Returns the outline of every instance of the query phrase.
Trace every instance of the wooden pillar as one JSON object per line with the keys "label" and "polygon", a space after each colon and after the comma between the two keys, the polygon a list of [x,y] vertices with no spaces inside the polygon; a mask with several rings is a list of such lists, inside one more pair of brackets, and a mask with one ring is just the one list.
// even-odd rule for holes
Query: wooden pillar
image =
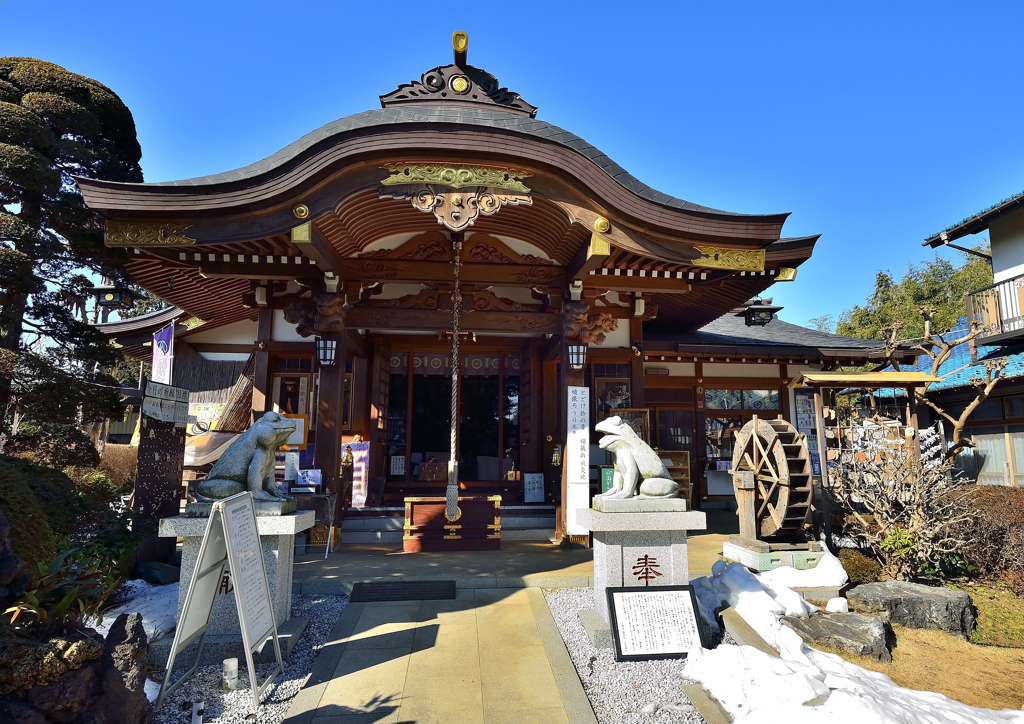
{"label": "wooden pillar", "polygon": [[568,430],[566,417],[568,408],[568,386],[584,386],[584,375],[583,370],[576,371],[569,368],[568,340],[563,333],[562,337],[558,387],[559,393],[558,425],[559,433],[557,439],[562,446],[562,472],[560,486],[561,493],[559,503],[556,509],[556,537],[564,539],[567,533],[567,519],[568,469],[565,461]]}
{"label": "wooden pillar", "polygon": [[255,346],[255,365],[253,383],[252,403],[253,419],[260,417],[265,412],[272,409],[271,390],[270,384],[271,380],[268,344],[272,337],[273,309],[260,309],[258,313],[258,325]]}
{"label": "wooden pillar", "polygon": [[324,339],[332,339],[336,341],[335,364],[327,366],[320,366],[319,394],[317,401],[317,440],[314,451],[314,467],[320,470],[324,489],[339,494],[339,503],[344,494],[339,483],[339,475],[343,420],[344,385],[346,359],[346,336],[343,332],[323,334]]}
{"label": "wooden pillar", "polygon": [[[820,476],[820,483],[818,503],[822,516],[822,521],[824,528],[826,546],[833,555],[838,555],[838,551],[834,549],[832,540],[830,512],[828,508],[826,491],[828,483],[827,460],[827,449],[825,433],[826,426],[823,414],[822,391],[820,387],[814,389],[814,402],[817,431],[817,444],[819,456]],[[815,524],[815,535],[819,530]]]}
{"label": "wooden pillar", "polygon": [[[641,355],[634,354],[630,359],[631,397],[631,408],[645,408],[644,389],[644,356],[641,350]],[[634,316],[629,318],[630,334],[630,344],[642,350],[643,344],[642,321],[641,316]],[[656,420],[651,420],[652,427],[656,425]]]}

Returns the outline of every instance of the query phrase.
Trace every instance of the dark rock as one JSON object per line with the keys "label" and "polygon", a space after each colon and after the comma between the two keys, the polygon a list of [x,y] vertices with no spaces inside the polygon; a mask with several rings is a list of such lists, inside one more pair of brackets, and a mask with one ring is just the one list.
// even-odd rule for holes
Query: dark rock
{"label": "dark rock", "polygon": [[851,607],[862,613],[881,613],[887,615],[891,623],[911,628],[938,629],[968,640],[975,626],[975,613],[970,596],[966,592],[899,581],[886,581],[859,585],[847,592],[847,597]]}
{"label": "dark rock", "polygon": [[147,582],[154,585],[164,585],[179,581],[181,568],[164,563],[153,561],[138,564],[136,568],[136,575]]}
{"label": "dark rock", "polygon": [[98,664],[90,663],[77,669],[68,671],[51,684],[34,686],[27,692],[26,699],[37,711],[42,713],[51,721],[60,723],[73,721],[86,709],[92,695],[97,673]]}
{"label": "dark rock", "polygon": [[891,627],[882,617],[847,613],[827,614],[815,613],[806,618],[791,616],[783,616],[781,621],[799,634],[807,644],[822,646],[855,654],[869,656],[884,662],[892,662],[890,648],[895,640]]}
{"label": "dark rock", "polygon": [[42,713],[38,712],[28,703],[11,701],[0,702],[0,720],[8,724],[46,724],[46,718]]}
{"label": "dark rock", "polygon": [[102,663],[104,667],[102,684],[103,694],[101,700],[95,702],[89,711],[97,716],[98,721],[135,723],[152,720],[154,714],[150,703],[145,695],[144,689],[148,664],[147,640],[140,613],[120,614],[115,621],[106,638]]}

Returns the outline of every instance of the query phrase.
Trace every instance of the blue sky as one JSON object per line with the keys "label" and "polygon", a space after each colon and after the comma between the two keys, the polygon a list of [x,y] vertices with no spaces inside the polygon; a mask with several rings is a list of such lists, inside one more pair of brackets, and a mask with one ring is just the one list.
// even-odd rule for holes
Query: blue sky
{"label": "blue sky", "polygon": [[459,28],[470,33],[469,62],[495,74],[501,83],[540,108],[538,117],[583,136],[647,184],[680,198],[740,213],[791,212],[784,235],[823,234],[813,258],[802,267],[796,284],[778,284],[768,293],[786,307],[781,317],[798,324],[863,302],[880,267],[899,275],[931,254],[919,245],[924,237],[1024,189],[1024,2],[649,2],[383,3],[148,0],[71,2],[4,0],[0,3],[0,54],[39,57],[101,81],[121,96],[135,116],[148,182],[190,177],[246,166],[335,118],[380,106],[377,97],[451,59],[450,33]]}

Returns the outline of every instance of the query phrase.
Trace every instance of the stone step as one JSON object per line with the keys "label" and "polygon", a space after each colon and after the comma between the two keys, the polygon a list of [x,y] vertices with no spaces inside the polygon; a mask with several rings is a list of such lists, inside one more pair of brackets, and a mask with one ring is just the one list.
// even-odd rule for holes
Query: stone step
{"label": "stone step", "polygon": [[549,528],[507,528],[503,522],[501,536],[502,540],[549,541],[555,537],[555,529],[553,525]]}
{"label": "stone step", "polygon": [[[375,531],[380,532],[402,530],[404,526],[404,516],[388,516],[386,517],[369,517],[347,518],[343,520],[341,528],[344,533],[360,531]],[[518,529],[554,528],[555,522],[554,516],[539,516],[501,515],[502,531]]]}

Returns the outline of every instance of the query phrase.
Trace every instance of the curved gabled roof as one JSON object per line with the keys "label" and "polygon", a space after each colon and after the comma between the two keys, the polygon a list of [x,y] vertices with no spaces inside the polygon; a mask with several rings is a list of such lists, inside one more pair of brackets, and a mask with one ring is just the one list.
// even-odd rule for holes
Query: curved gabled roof
{"label": "curved gabled roof", "polygon": [[251,165],[223,173],[175,181],[139,184],[121,183],[80,178],[76,179],[89,205],[105,209],[103,189],[142,192],[151,198],[151,194],[199,195],[227,190],[225,186],[237,187],[255,185],[280,175],[296,163],[353,135],[386,131],[402,125],[425,125],[436,129],[467,127],[490,130],[495,133],[523,136],[564,147],[586,158],[618,185],[646,201],[673,209],[711,217],[722,217],[739,221],[783,222],[789,214],[739,214],[696,204],[656,190],[638,180],[596,147],[572,133],[552,124],[522,115],[450,105],[417,105],[366,111],[328,123],[277,152]]}

